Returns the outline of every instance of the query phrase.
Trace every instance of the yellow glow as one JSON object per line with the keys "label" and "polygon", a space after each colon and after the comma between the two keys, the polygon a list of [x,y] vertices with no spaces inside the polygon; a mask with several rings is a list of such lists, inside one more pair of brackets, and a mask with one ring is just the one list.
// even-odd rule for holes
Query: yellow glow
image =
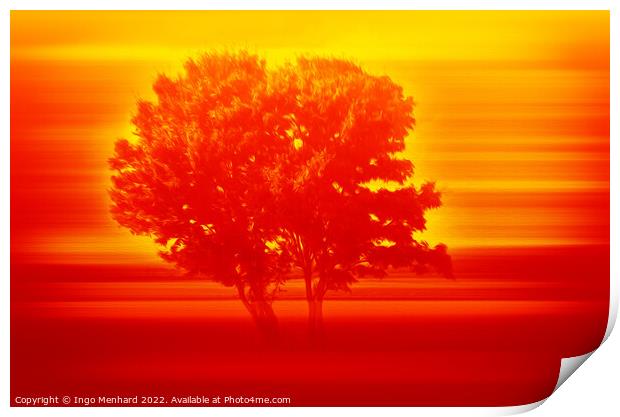
{"label": "yellow glow", "polygon": [[[22,244],[56,261],[70,258],[86,251],[103,260],[114,261],[116,252],[131,254],[158,262],[154,243],[120,231],[108,214],[109,173],[106,162],[118,137],[132,137],[130,121],[138,98],[153,99],[151,85],[158,73],[177,74],[186,58],[204,51],[244,48],[263,55],[270,65],[278,65],[307,53],[353,59],[371,74],[386,74],[404,87],[404,93],[415,98],[416,129],[408,139],[405,155],[415,162],[415,185],[431,179],[443,193],[443,207],[428,213],[428,230],[420,236],[432,243],[445,242],[448,246],[593,243],[606,240],[605,225],[608,221],[609,157],[609,11],[298,11],[276,12],[184,11],[12,11],[11,16],[11,98],[12,198],[17,208],[12,214],[12,226],[20,229],[20,238],[11,244],[18,251]],[[49,218],[36,219],[34,206],[45,205]],[[562,194],[561,203],[545,200],[548,193]],[[39,196],[33,204],[29,198]]]}

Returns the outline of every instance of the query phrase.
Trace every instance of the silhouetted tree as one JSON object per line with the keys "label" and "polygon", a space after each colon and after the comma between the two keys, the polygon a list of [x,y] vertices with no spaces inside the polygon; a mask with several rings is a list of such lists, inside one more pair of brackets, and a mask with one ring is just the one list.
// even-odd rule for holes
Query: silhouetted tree
{"label": "silhouetted tree", "polygon": [[113,170],[112,213],[117,222],[137,234],[152,236],[162,247],[161,256],[191,273],[203,274],[227,286],[235,286],[242,301],[264,334],[275,338],[277,323],[272,307],[273,297],[292,266],[303,271],[312,338],[321,332],[323,299],[329,290],[348,290],[360,276],[384,276],[388,267],[409,267],[420,273],[430,266],[449,276],[452,270],[445,246],[414,240],[413,232],[425,230],[425,211],[440,206],[440,196],[431,182],[417,188],[412,184],[413,163],[399,155],[405,148],[405,138],[414,125],[412,100],[390,78],[372,76],[350,62],[336,59],[304,59],[269,71],[262,60],[246,53],[205,55],[198,61],[188,60],[183,75],[174,80],[162,75],[154,85],[157,102],[140,101],[134,119],[137,141],[118,140],[110,165]]}
{"label": "silhouetted tree", "polygon": [[279,229],[266,176],[288,144],[281,139],[288,124],[279,110],[280,97],[287,92],[274,90],[263,61],[247,53],[233,54],[206,54],[197,61],[189,60],[185,65],[185,74],[174,80],[162,75],[154,83],[157,102],[140,101],[133,122],[137,139],[134,143],[124,139],[117,141],[114,155],[109,162],[116,174],[112,177],[113,187],[110,192],[114,219],[135,234],[151,236],[161,246],[161,257],[193,274],[202,274],[226,286],[236,287],[240,298],[262,332],[271,338],[277,333],[277,322],[272,307],[272,300],[289,266],[287,255],[278,248]]}
{"label": "silhouetted tree", "polygon": [[[425,229],[425,211],[440,206],[440,195],[431,182],[416,188],[412,183],[413,163],[399,155],[405,148],[405,138],[414,125],[412,97],[404,97],[402,88],[389,78],[369,75],[351,62],[335,59],[303,59],[281,70],[281,78],[288,80],[294,102],[290,119],[292,126],[288,133],[291,144],[272,178],[282,216],[283,236],[287,237],[287,249],[293,257],[295,265],[303,271],[311,332],[315,335],[321,332],[323,299],[329,290],[349,290],[357,278],[367,276],[382,277],[388,267],[410,267],[419,273],[431,266],[445,275],[451,276],[451,262],[444,245],[430,246],[425,242],[414,240],[413,232]],[[385,185],[378,188],[376,182]]]}

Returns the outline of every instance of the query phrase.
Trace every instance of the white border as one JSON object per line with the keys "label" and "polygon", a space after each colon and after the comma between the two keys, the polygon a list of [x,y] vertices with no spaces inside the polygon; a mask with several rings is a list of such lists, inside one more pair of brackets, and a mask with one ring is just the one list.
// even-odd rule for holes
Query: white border
{"label": "white border", "polygon": [[[10,53],[10,10],[52,10],[56,9],[127,10],[194,10],[206,7],[213,10],[256,9],[278,10],[283,9],[318,9],[331,10],[352,8],[361,10],[396,9],[438,10],[444,9],[463,10],[481,10],[485,9],[502,10],[611,10],[611,50],[610,87],[612,92],[610,105],[611,125],[610,137],[611,175],[611,213],[617,213],[620,208],[618,202],[620,178],[620,169],[617,158],[619,149],[618,138],[618,73],[619,8],[611,0],[569,1],[545,0],[499,1],[495,0],[461,1],[457,0],[417,1],[385,0],[381,1],[361,0],[350,2],[343,0],[300,0],[291,5],[291,1],[275,0],[264,1],[220,0],[201,2],[194,0],[159,1],[131,0],[91,0],[87,1],[69,0],[10,0],[3,5],[0,28],[2,40],[0,44],[3,59],[1,93],[4,98],[1,119],[2,129],[5,133],[0,152],[2,175],[0,181],[1,192],[0,207],[2,215],[1,231],[5,238],[0,242],[1,269],[3,278],[1,295],[3,303],[1,348],[0,410],[11,415],[51,415],[68,416],[95,415],[106,416],[110,414],[162,416],[177,415],[209,415],[213,416],[250,415],[267,412],[273,415],[283,415],[313,416],[318,412],[332,414],[344,412],[367,416],[385,413],[395,416],[422,415],[426,416],[463,415],[481,416],[515,414],[535,408],[543,402],[519,407],[491,408],[349,408],[345,409],[335,408],[272,408],[266,409],[248,408],[198,409],[194,408],[156,409],[122,408],[85,409],[71,408],[9,408],[10,364],[9,348],[10,302],[10,205],[9,201],[10,195],[10,93],[9,59]],[[603,378],[603,381],[594,379],[588,384],[579,381],[582,392],[592,386],[589,395],[596,397],[597,385],[605,392],[610,393],[604,398],[598,396],[595,407],[609,415],[620,409],[616,398],[608,388],[617,386],[614,382],[617,377],[613,372],[619,372],[618,358],[606,344],[603,349],[606,353],[605,363],[596,367],[600,372],[592,378]],[[614,255],[618,247],[619,225],[616,216],[611,216],[611,293],[610,318],[605,339],[610,335],[618,311],[618,262]],[[581,415],[588,409],[587,398],[580,398],[580,392],[574,392],[572,396],[562,395],[563,403],[550,400],[550,404],[535,410],[534,415]],[[618,341],[616,336],[612,343],[618,348]]]}

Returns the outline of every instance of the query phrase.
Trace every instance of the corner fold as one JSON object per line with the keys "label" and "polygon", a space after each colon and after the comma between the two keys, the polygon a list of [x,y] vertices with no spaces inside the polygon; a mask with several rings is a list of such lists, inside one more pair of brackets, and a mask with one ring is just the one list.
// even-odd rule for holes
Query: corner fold
{"label": "corner fold", "polygon": [[573,357],[563,358],[561,360],[561,364],[557,383],[553,391],[554,392],[585,362],[594,352],[596,349],[592,351],[583,355]]}

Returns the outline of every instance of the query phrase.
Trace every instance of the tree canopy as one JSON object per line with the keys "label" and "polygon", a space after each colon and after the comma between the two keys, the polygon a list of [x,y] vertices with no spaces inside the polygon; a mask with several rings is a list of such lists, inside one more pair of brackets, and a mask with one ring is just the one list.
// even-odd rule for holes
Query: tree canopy
{"label": "tree canopy", "polygon": [[186,63],[184,73],[174,80],[162,74],[154,84],[157,102],[140,101],[133,122],[137,140],[118,140],[109,166],[113,169],[112,214],[118,223],[136,234],[152,236],[161,247],[162,258],[192,273],[201,274],[227,286],[236,287],[242,300],[262,330],[275,332],[275,317],[270,302],[292,269],[302,270],[310,309],[311,329],[320,324],[322,300],[328,290],[348,290],[360,276],[383,276],[389,267],[409,267],[420,273],[430,266],[450,276],[450,260],[444,245],[431,246],[414,238],[414,232],[425,230],[425,211],[440,206],[440,196],[432,183],[413,186],[413,163],[402,156],[407,135],[414,126],[413,101],[388,77],[372,76],[348,60],[302,57],[295,62],[271,70],[260,57],[243,52],[207,54]]}
{"label": "tree canopy", "polygon": [[[440,196],[432,183],[425,183],[418,189],[412,184],[413,162],[399,155],[405,150],[405,138],[414,125],[412,97],[404,97],[402,88],[387,77],[372,76],[350,61],[300,58],[295,65],[289,65],[282,72],[295,97],[289,135],[292,144],[276,169],[282,172],[277,176],[279,205],[285,235],[288,239],[288,251],[293,257],[294,264],[304,272],[306,295],[310,304],[311,327],[321,326],[321,301],[328,290],[349,290],[356,279],[367,275],[383,277],[388,267],[411,267],[420,273],[430,266],[447,275],[451,275],[451,264],[444,245],[433,247],[414,239],[414,232],[424,230],[426,226],[424,215],[427,210],[440,206]],[[376,187],[377,182],[391,187]]]}

